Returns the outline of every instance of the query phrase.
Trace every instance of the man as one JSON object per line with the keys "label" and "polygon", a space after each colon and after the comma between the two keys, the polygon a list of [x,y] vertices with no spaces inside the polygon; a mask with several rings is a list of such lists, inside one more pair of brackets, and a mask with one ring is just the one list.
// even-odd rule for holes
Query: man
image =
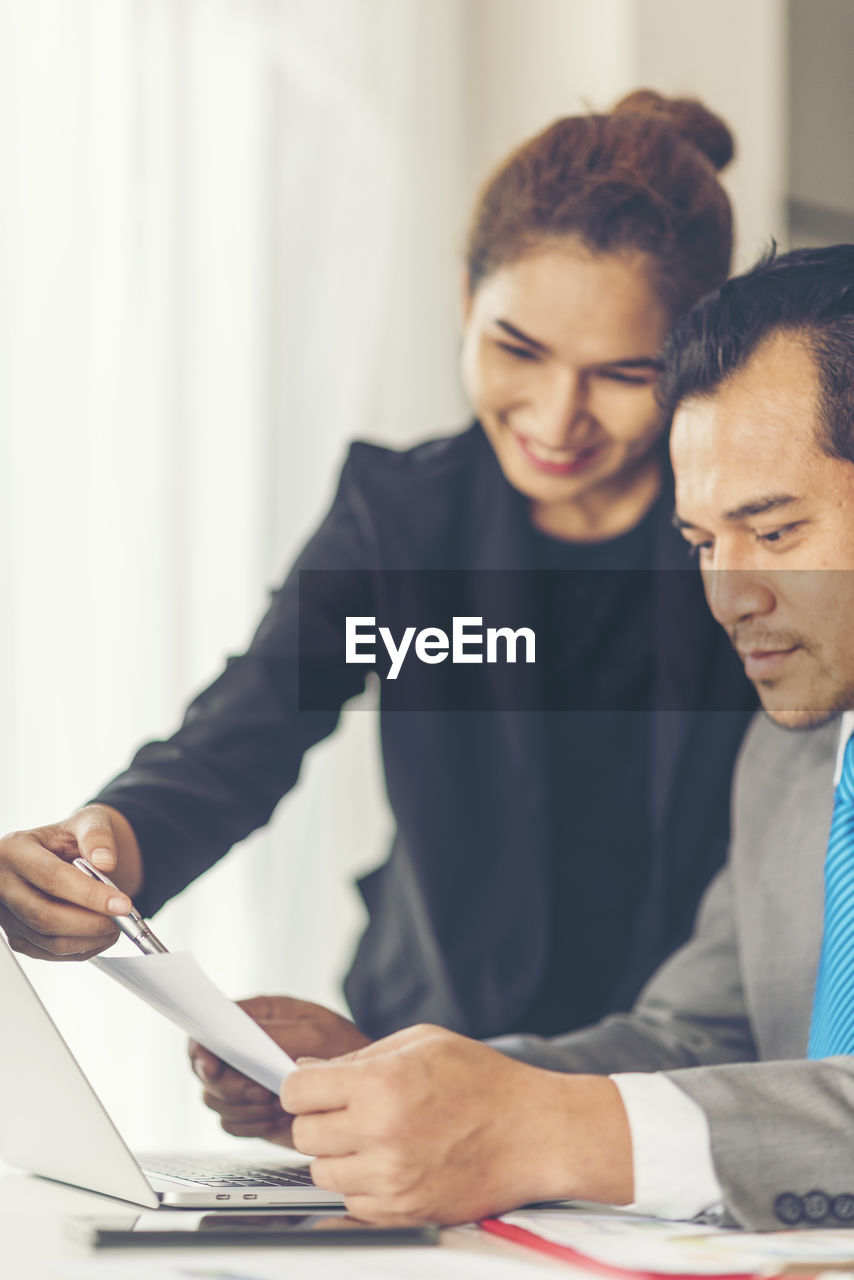
{"label": "man", "polygon": [[[699,554],[709,605],[741,656],[763,704],[742,749],[733,789],[733,832],[729,862],[706,892],[692,939],[657,972],[631,1012],[559,1038],[507,1037],[492,1047],[431,1027],[416,1027],[330,1062],[309,1062],[285,1081],[281,1099],[299,1149],[313,1156],[316,1183],[343,1193],[352,1212],[381,1222],[409,1218],[456,1222],[504,1210],[527,1200],[569,1197],[613,1202],[681,1218],[701,1213],[753,1228],[854,1224],[854,1017],[854,741],[847,747],[854,712],[854,245],[769,259],[698,305],[678,327],[667,349],[662,394],[675,413],[671,447],[676,471],[676,523]],[[244,1115],[236,1095],[219,1106],[228,1126]]]}

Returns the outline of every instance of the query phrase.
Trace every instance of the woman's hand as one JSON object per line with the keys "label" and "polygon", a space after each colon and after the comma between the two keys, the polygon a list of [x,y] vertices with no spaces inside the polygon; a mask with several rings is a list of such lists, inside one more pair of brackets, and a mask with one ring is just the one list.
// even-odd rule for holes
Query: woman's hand
{"label": "woman's hand", "polygon": [[375,1223],[435,1222],[446,1226],[499,1213],[533,1200],[580,1198],[627,1204],[633,1197],[632,1153],[628,1122],[616,1085],[606,1077],[567,1075],[522,1064],[485,1045],[429,1025],[402,1031],[338,1061],[304,1065],[284,1079],[281,1105],[293,1114],[293,1146],[315,1158],[310,1169],[316,1185],[343,1195],[350,1214]]}
{"label": "woman's hand", "polygon": [[[278,1145],[292,1146],[291,1126],[292,1116],[283,1111],[279,1098],[232,1068],[191,1039],[188,1049],[192,1067],[204,1085],[203,1102],[220,1116],[222,1128],[235,1136],[263,1138]],[[325,1059],[340,1056],[367,1045],[371,1042],[347,1019],[320,1005],[284,996],[259,996],[237,1002],[292,1058],[309,1057]]]}
{"label": "woman's hand", "polygon": [[[0,922],[13,949],[31,957],[55,960],[84,960],[111,946],[120,935],[110,916],[127,914],[132,907],[128,894],[136,893],[141,882],[141,861],[137,841],[127,819],[107,805],[89,805],[64,821],[36,829],[14,832],[0,839]],[[78,856],[84,856],[117,883],[122,892],[117,892],[69,864]]]}

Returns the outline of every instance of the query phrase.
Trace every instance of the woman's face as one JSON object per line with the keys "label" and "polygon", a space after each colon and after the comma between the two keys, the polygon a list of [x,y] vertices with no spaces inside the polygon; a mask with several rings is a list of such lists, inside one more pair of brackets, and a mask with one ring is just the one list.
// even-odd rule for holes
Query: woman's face
{"label": "woman's face", "polygon": [[659,369],[657,356],[669,326],[669,317],[651,285],[648,258],[638,251],[593,254],[574,238],[566,238],[495,270],[466,299],[462,368],[464,386],[508,481],[537,505],[567,504],[622,490],[638,463],[650,454],[665,425],[653,393]]}

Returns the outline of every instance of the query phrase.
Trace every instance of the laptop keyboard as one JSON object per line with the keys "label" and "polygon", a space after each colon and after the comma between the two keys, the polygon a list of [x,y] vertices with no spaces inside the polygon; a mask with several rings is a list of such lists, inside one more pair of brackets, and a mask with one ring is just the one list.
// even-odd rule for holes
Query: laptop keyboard
{"label": "laptop keyboard", "polygon": [[239,1187],[314,1186],[307,1166],[248,1166],[237,1163],[227,1158],[207,1155],[194,1157],[147,1155],[141,1161],[147,1173],[169,1178],[176,1178],[208,1186]]}

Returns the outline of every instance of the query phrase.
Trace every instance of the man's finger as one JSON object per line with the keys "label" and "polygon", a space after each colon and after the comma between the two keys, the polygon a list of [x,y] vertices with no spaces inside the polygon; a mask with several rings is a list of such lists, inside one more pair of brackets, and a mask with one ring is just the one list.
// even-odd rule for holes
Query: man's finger
{"label": "man's finger", "polygon": [[280,1094],[283,1109],[294,1115],[313,1112],[335,1111],[347,1106],[353,1087],[353,1067],[345,1061],[342,1066],[339,1059],[328,1063],[323,1062],[298,1068],[285,1077]]}
{"label": "man's finger", "polygon": [[442,1028],[428,1024],[418,1024],[400,1030],[348,1053],[330,1060],[330,1062],[338,1064],[356,1063],[365,1059],[380,1057],[388,1053],[396,1052],[411,1045],[444,1033]]}
{"label": "man's finger", "polygon": [[397,1226],[411,1224],[420,1224],[421,1220],[389,1212],[384,1208],[382,1199],[370,1194],[353,1193],[346,1196],[346,1206],[349,1214],[360,1221],[380,1226]]}
{"label": "man's finger", "polygon": [[345,1110],[318,1114],[298,1115],[292,1122],[293,1145],[295,1149],[307,1155],[329,1157],[341,1157],[355,1154],[356,1146],[350,1125]]}
{"label": "man's finger", "polygon": [[315,1185],[325,1190],[333,1191],[348,1198],[352,1195],[370,1193],[368,1161],[361,1155],[346,1155],[341,1157],[331,1156],[321,1156],[314,1159],[309,1166],[312,1179]]}

